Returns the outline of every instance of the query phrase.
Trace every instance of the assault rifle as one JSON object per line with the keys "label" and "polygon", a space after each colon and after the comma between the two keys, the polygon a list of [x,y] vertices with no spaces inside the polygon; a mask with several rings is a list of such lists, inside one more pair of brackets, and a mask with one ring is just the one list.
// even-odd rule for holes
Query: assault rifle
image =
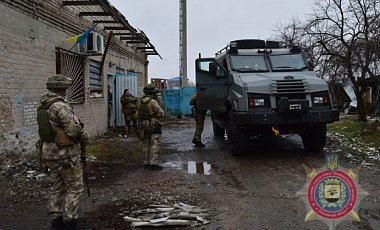
{"label": "assault rifle", "polygon": [[82,142],[81,143],[81,160],[83,167],[83,180],[84,182],[87,187],[87,192],[89,198],[90,196],[90,189],[89,185],[87,172],[86,167],[86,143]]}

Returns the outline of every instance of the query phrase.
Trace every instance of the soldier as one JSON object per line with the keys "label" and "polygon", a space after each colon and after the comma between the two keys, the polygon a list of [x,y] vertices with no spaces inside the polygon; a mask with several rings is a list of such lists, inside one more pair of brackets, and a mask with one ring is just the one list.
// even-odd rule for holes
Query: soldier
{"label": "soldier", "polygon": [[112,114],[113,100],[111,89],[112,88],[111,85],[108,85],[108,93],[107,97],[108,105],[108,115],[107,119],[108,117],[107,127],[109,128],[111,125],[112,124],[111,119]]}
{"label": "soldier", "polygon": [[153,98],[156,100],[163,110],[164,108],[162,93],[159,91],[156,92],[158,93],[155,93]]}
{"label": "soldier", "polygon": [[74,146],[79,143],[85,143],[89,140],[86,132],[83,128],[83,125],[74,113],[70,105],[66,102],[64,98],[66,90],[72,83],[72,79],[62,75],[56,75],[48,78],[47,85],[48,93],[40,98],[41,105],[37,112],[37,118],[39,129],[41,157],[49,171],[49,175],[51,182],[51,186],[49,194],[47,207],[48,215],[52,218],[51,229],[78,229],[77,221],[78,217],[78,210],[81,193],[83,192],[83,173],[80,158],[80,153]]}
{"label": "soldier", "polygon": [[158,103],[153,97],[156,92],[157,92],[154,86],[148,83],[143,90],[145,95],[141,99],[138,110],[138,129],[139,139],[143,141],[143,150],[146,158],[145,165],[145,169],[156,170],[161,170],[164,168],[158,164],[157,160],[158,158],[159,146],[161,130],[162,125],[156,121],[164,116],[164,111]]}
{"label": "soldier", "polygon": [[130,130],[130,125],[131,121],[132,121],[135,133],[137,129],[137,112],[138,102],[138,98],[134,96],[130,93],[128,89],[125,89],[123,94],[120,99],[121,105],[122,103],[122,111],[124,115],[126,126],[125,124],[124,133],[125,137],[127,137],[128,133]]}
{"label": "soldier", "polygon": [[194,106],[195,115],[196,127],[196,128],[192,142],[194,144],[198,147],[205,147],[205,146],[201,141],[201,135],[203,131],[204,127],[204,123],[205,117],[207,110],[202,110],[198,109],[196,104],[197,93],[195,93],[192,97],[189,102],[190,105]]}

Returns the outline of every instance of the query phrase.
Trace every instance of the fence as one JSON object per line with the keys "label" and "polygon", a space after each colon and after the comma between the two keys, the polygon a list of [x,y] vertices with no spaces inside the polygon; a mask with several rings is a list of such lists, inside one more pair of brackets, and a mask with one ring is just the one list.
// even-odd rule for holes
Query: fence
{"label": "fence", "polygon": [[178,89],[167,89],[163,90],[164,103],[165,111],[165,116],[168,117],[184,115],[191,115],[192,113],[192,109],[190,105],[189,106],[189,101],[194,93],[195,93],[195,87],[182,87]]}

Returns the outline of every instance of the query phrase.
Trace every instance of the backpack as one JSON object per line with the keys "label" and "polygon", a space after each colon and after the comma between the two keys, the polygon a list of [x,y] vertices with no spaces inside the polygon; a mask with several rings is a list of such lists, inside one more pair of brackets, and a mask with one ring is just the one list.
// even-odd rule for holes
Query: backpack
{"label": "backpack", "polygon": [[151,97],[150,99],[144,102],[145,101],[141,101],[138,111],[138,115],[140,120],[149,120],[153,118],[150,110],[148,106],[149,102],[150,103],[152,99]]}
{"label": "backpack", "polygon": [[136,108],[137,108],[138,103],[138,99],[132,96],[131,95],[128,99],[128,102],[127,107],[129,108],[133,108],[131,109]]}
{"label": "backpack", "polygon": [[55,142],[56,134],[51,125],[49,118],[48,110],[52,104],[58,101],[62,101],[62,99],[61,98],[57,98],[48,103],[43,103],[39,106],[37,110],[37,114],[38,132],[41,139],[46,142]]}

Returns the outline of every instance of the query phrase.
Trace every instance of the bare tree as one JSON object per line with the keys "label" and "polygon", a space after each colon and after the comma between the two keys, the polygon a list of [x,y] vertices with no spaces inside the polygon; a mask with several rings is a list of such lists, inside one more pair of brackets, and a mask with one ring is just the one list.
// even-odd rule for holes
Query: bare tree
{"label": "bare tree", "polygon": [[317,39],[315,39],[315,36],[310,35],[306,29],[307,25],[305,22],[301,22],[298,18],[292,18],[289,23],[285,24],[284,23],[280,23],[276,25],[274,30],[276,34],[274,39],[281,41],[287,44],[299,44],[303,49],[308,60],[315,68],[316,73],[320,78],[324,78],[328,83],[333,83],[342,79],[334,78],[329,76],[341,76],[342,68],[337,65],[338,61],[335,57],[332,57],[325,54],[323,47],[319,44]]}
{"label": "bare tree", "polygon": [[276,34],[276,36],[275,40],[278,40],[283,42],[287,44],[299,44],[303,42],[304,41],[303,37],[306,35],[304,29],[304,24],[298,19],[299,18],[293,17],[289,23],[279,23],[275,26],[274,30]]}
{"label": "bare tree", "polygon": [[[323,58],[328,61],[328,67],[332,68],[328,72],[334,69],[333,73],[342,75],[330,76],[332,81],[347,78],[352,82],[358,102],[358,113],[360,121],[366,121],[366,110],[363,96],[367,88],[368,84],[372,81],[378,81],[379,76],[378,74],[379,46],[379,10],[380,4],[378,0],[323,0],[315,2],[313,14],[305,27],[306,33],[311,36],[313,41],[317,41],[322,49],[321,54],[327,57]],[[326,70],[326,66],[322,69]]]}

